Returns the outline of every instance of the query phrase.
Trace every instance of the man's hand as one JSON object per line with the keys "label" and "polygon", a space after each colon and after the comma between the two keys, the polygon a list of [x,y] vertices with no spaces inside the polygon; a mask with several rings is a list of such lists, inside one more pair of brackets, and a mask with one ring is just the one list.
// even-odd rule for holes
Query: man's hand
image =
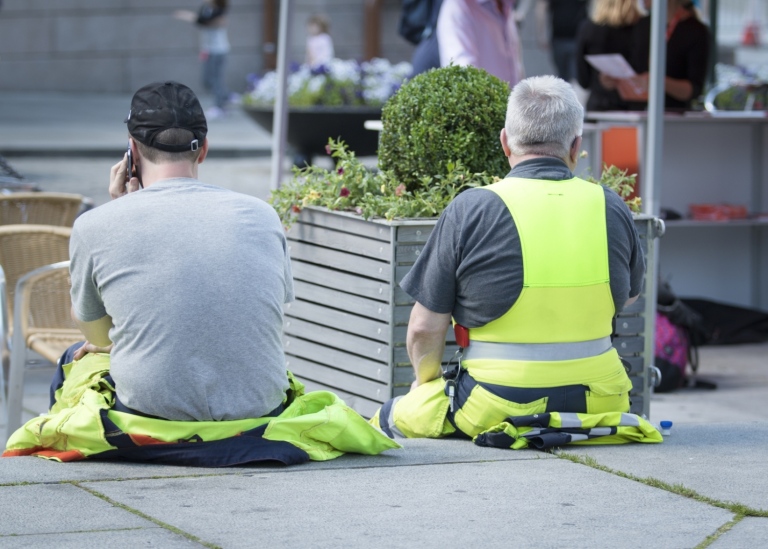
{"label": "man's hand", "polygon": [[113,343],[105,347],[99,347],[90,343],[91,342],[86,341],[73,355],[73,359],[76,361],[82,359],[86,354],[91,353],[103,353],[110,354],[113,347]]}
{"label": "man's hand", "polygon": [[131,177],[129,181],[127,178],[127,152],[121,161],[112,166],[110,173],[109,193],[112,199],[116,199],[129,193],[134,192],[140,189],[139,179],[136,177]]}

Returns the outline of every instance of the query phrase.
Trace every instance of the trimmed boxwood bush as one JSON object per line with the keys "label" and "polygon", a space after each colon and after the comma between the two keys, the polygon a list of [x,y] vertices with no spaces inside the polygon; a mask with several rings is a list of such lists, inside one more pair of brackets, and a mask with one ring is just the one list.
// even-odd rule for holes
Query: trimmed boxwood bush
{"label": "trimmed boxwood bush", "polygon": [[410,191],[416,190],[432,177],[448,173],[452,164],[460,163],[471,173],[482,173],[503,177],[510,169],[499,141],[499,134],[505,122],[506,106],[510,90],[506,83],[483,70],[472,67],[450,66],[425,72],[408,81],[383,107],[379,152],[379,168],[389,172]]}

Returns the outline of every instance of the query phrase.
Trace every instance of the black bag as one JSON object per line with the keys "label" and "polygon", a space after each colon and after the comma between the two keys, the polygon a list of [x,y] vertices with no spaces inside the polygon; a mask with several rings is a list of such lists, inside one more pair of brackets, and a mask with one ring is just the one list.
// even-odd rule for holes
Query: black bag
{"label": "black bag", "polygon": [[702,299],[696,299],[682,298],[681,301],[701,318],[704,329],[708,336],[704,344],[711,345],[720,345],[754,343],[760,343],[768,341],[768,312]]}
{"label": "black bag", "polygon": [[431,24],[432,0],[402,0],[402,6],[398,30],[398,34],[410,42],[417,45],[425,38],[425,31],[427,28],[431,32]]}

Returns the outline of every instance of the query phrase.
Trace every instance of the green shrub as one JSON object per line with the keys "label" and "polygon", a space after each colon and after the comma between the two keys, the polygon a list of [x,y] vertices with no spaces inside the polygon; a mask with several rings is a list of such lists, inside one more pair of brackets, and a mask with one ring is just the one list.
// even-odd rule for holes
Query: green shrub
{"label": "green shrub", "polygon": [[[330,171],[314,165],[295,169],[291,180],[270,194],[270,201],[287,228],[306,206],[319,206],[333,210],[354,212],[366,219],[377,217],[388,219],[437,217],[458,194],[468,188],[491,184],[508,173],[509,167],[498,137],[505,120],[508,84],[476,68],[451,66],[432,70],[416,77],[401,88],[383,108],[383,128],[379,149],[378,170],[369,170],[343,142],[330,139],[326,149],[336,163]],[[635,211],[639,211],[639,198],[629,199],[636,177],[614,167],[606,167],[599,181],[620,193]]]}
{"label": "green shrub", "polygon": [[383,107],[382,116],[383,127],[378,152],[380,169],[389,172],[411,192],[428,183],[431,177],[448,173],[450,165],[462,164],[470,173],[482,173],[502,177],[508,172],[509,166],[500,144],[499,135],[505,121],[506,105],[510,90],[506,83],[482,70],[472,67],[451,66],[422,73],[406,83]]}
{"label": "green shrub", "polygon": [[269,201],[278,213],[286,227],[290,227],[303,208],[310,206],[321,206],[331,210],[355,212],[366,219],[378,217],[390,220],[397,218],[421,218],[438,217],[451,201],[464,189],[492,183],[498,179],[485,173],[471,173],[459,162],[447,164],[445,173],[425,177],[418,189],[410,191],[387,171],[370,171],[343,142],[330,139],[326,149],[335,161],[335,169],[329,170],[316,166],[294,168],[293,178],[284,185],[271,193]]}

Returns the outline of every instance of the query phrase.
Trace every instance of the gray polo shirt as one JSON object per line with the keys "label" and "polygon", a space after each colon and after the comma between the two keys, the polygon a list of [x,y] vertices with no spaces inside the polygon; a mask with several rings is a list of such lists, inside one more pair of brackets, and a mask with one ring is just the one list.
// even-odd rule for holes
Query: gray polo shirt
{"label": "gray polo shirt", "polygon": [[79,320],[92,321],[109,314],[114,325],[109,334],[114,346],[111,356],[111,372],[121,402],[141,412],[173,420],[228,420],[262,416],[280,405],[288,386],[281,337],[283,303],[293,299],[292,275],[283,227],[274,209],[262,200],[190,179],[169,179],[101,206],[79,217],[74,226],[70,247],[73,308]]}

